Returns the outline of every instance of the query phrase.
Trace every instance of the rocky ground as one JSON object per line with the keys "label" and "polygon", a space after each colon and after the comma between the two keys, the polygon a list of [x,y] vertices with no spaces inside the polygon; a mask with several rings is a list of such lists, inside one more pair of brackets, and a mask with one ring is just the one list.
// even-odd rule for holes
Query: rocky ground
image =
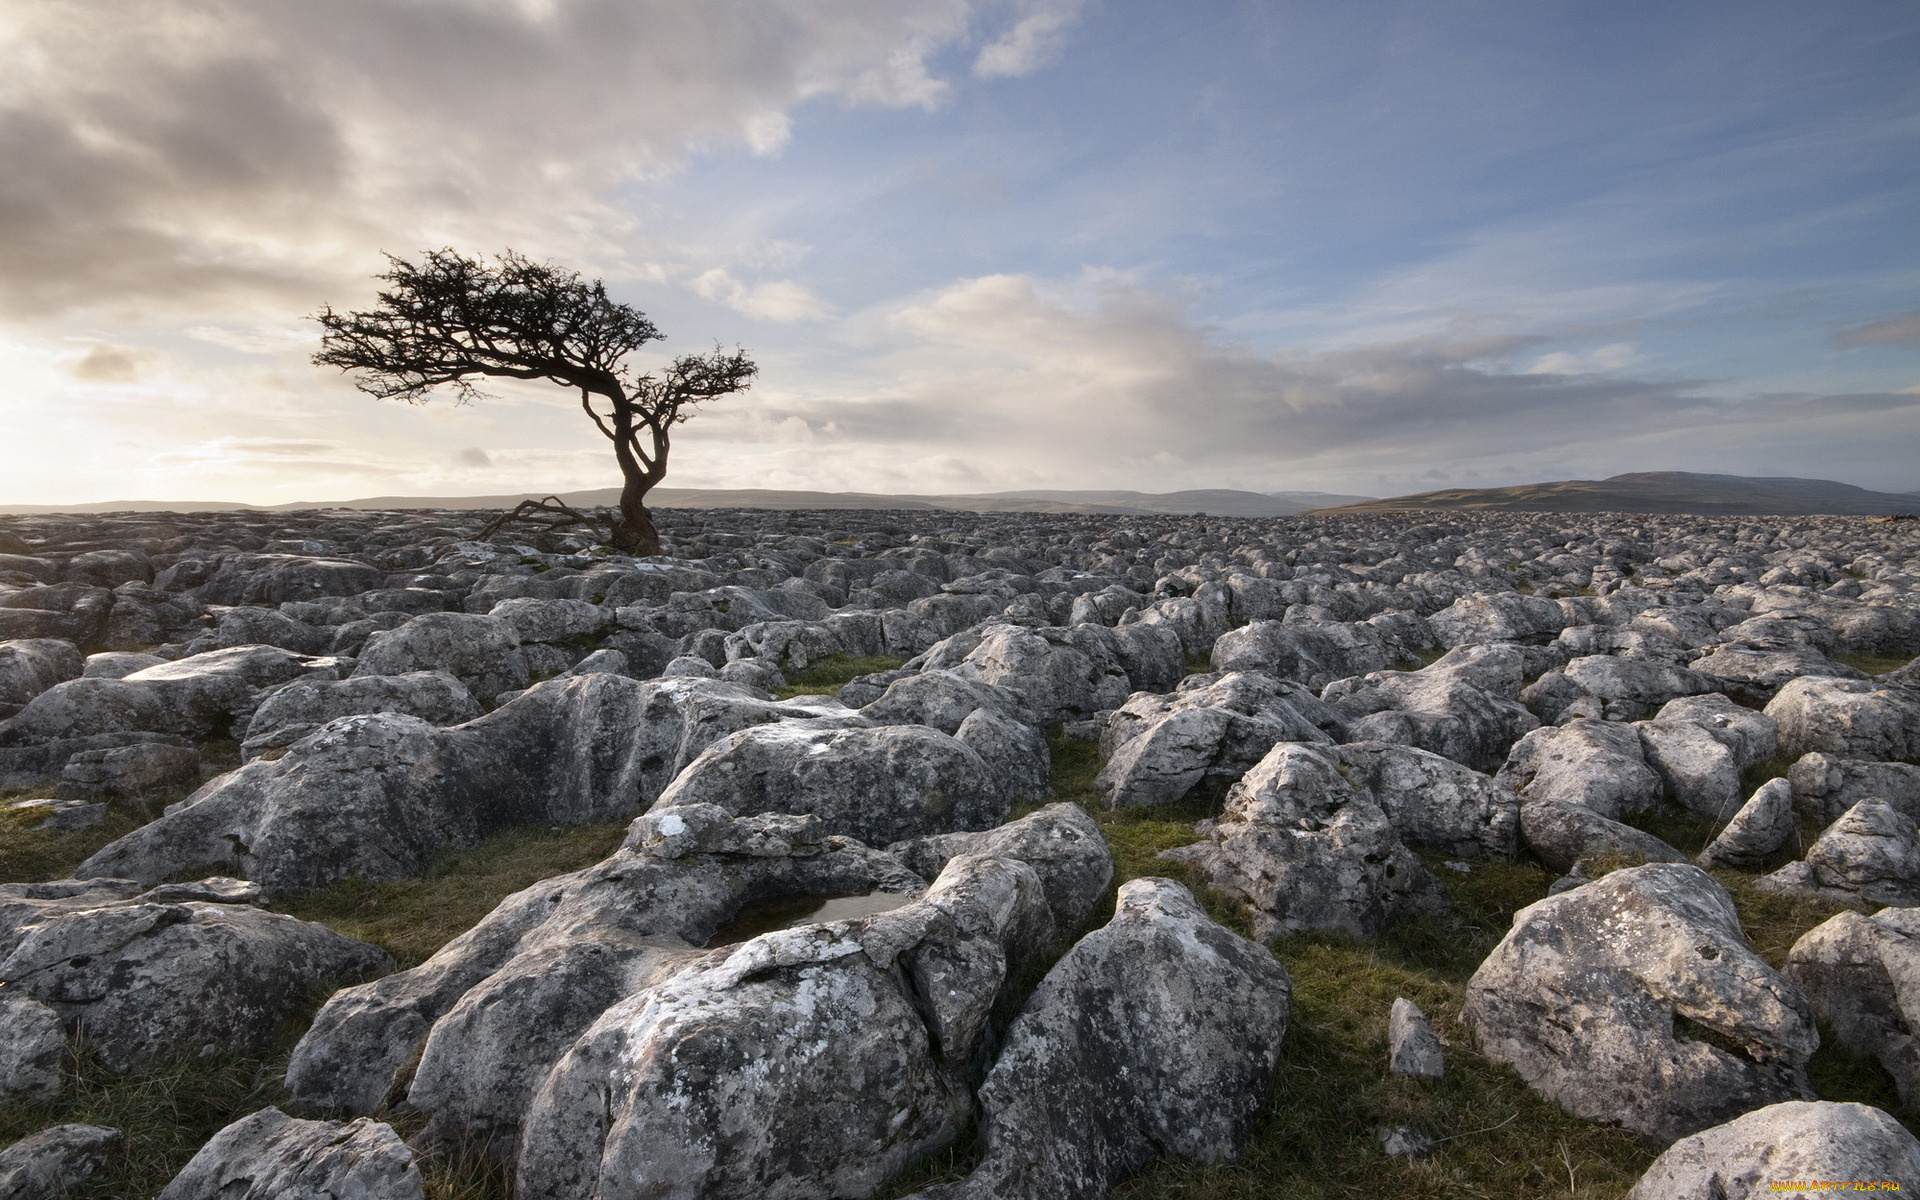
{"label": "rocky ground", "polygon": [[1920,1180],[1920,1038],[1920,532],[1913,523],[1830,519],[1388,514],[1267,519],[906,512],[661,511],[666,555],[638,561],[553,534],[477,543],[487,513],[334,511],[17,517],[0,521],[0,1129],[0,1195],[402,1198],[1334,1196],[1751,1196],[1773,1179]]}

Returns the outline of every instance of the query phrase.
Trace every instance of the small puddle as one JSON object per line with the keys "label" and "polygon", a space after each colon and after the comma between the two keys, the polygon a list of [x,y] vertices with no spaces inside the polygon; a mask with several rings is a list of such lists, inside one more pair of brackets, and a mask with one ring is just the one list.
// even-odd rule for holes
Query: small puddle
{"label": "small puddle", "polygon": [[901,893],[874,892],[866,894],[826,897],[816,895],[780,897],[747,902],[733,919],[718,929],[705,945],[707,949],[738,944],[767,933],[803,925],[835,921],[887,912],[912,902],[915,897]]}

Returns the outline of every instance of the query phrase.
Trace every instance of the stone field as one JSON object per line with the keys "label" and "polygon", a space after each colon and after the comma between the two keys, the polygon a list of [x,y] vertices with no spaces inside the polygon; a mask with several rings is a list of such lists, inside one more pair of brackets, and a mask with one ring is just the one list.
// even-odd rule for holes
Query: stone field
{"label": "stone field", "polygon": [[0,1197],[623,1200],[1414,1196],[1752,1197],[1774,1180],[1920,1180],[1920,722],[1920,523],[1857,518],[1408,513],[1253,519],[929,512],[658,510],[666,554],[638,560],[550,532],[473,540],[492,513],[323,511],[0,517],[0,1125]]}

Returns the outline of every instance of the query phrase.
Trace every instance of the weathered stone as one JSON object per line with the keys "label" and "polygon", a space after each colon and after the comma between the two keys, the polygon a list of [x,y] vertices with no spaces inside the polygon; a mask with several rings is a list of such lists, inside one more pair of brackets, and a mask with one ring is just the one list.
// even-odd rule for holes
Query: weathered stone
{"label": "weathered stone", "polygon": [[1842,757],[1876,760],[1920,759],[1920,694],[1906,688],[1882,686],[1870,681],[1805,676],[1786,684],[1765,709],[1779,726],[1781,752],[1794,758],[1816,750]]}
{"label": "weathered stone", "polygon": [[124,880],[103,887],[47,897],[44,885],[0,885],[0,983],[9,995],[27,996],[49,1006],[68,1028],[84,1035],[103,1064],[121,1072],[163,1059],[220,1051],[262,1052],[278,1034],[280,1023],[300,1007],[307,992],[326,981],[390,966],[386,953],[317,925],[247,906],[127,895]]}
{"label": "weathered stone", "polygon": [[198,753],[191,748],[160,743],[147,743],[113,749],[82,751],[69,758],[60,775],[58,796],[71,800],[138,799],[192,787],[199,782],[201,765]]}
{"label": "weathered stone", "polygon": [[980,1090],[982,1160],[966,1181],[917,1192],[918,1200],[1100,1200],[1118,1182],[1162,1155],[1211,1165],[1229,1162],[1240,1154],[1276,1067],[1289,1013],[1290,980],[1268,951],[1212,923],[1184,887],[1167,879],[1144,878],[1122,885],[1111,922],[1079,941],[1048,973],[1008,1032],[1003,1050]]}
{"label": "weathered stone", "polygon": [[1400,839],[1409,845],[1464,858],[1511,857],[1516,850],[1520,803],[1512,792],[1489,777],[1442,756],[1411,747],[1389,743],[1354,741],[1332,748],[1353,783],[1367,791],[1387,815]]}
{"label": "weathered stone", "polygon": [[1878,800],[1863,800],[1847,811],[1810,846],[1804,858],[1754,882],[1762,890],[1813,895],[1844,903],[1864,902],[1898,905],[1920,905],[1920,832],[1912,818]]}
{"label": "weathered stone", "polygon": [[1854,911],[1844,911],[1799,937],[1791,949],[1784,971],[1806,994],[1816,1018],[1830,1030],[1835,1043],[1848,1054],[1877,1061],[1896,1082],[1904,1106],[1920,1101],[1920,1039],[1915,1036],[1913,1017],[1920,1009],[1920,908],[1884,908],[1870,917]]}
{"label": "weathered stone", "polygon": [[1878,799],[1920,820],[1920,764],[1886,763],[1843,758],[1815,751],[1801,756],[1788,769],[1795,809],[1804,817],[1828,824],[1863,799]]}
{"label": "weathered stone", "polygon": [[1425,1015],[1412,1001],[1403,997],[1395,999],[1390,1013],[1388,1031],[1390,1073],[1437,1082],[1445,1077],[1444,1060],[1440,1040]]}
{"label": "weathered stone", "polygon": [[374,713],[392,713],[410,716],[441,726],[460,724],[483,716],[482,709],[462,683],[446,671],[421,671],[397,675],[358,676],[344,680],[298,680],[272,693],[259,706],[248,723],[240,754],[246,762],[270,751],[283,750],[338,717]]}
{"label": "weathered stone", "polygon": [[1704,868],[1728,867],[1753,869],[1794,840],[1799,830],[1790,784],[1784,779],[1773,779],[1759,787],[1696,860]]}
{"label": "weathered stone", "polygon": [[362,1118],[347,1122],[297,1120],[271,1107],[228,1125],[212,1138],[160,1194],[158,1200],[414,1200],[424,1195],[421,1175],[410,1150],[389,1125]]}
{"label": "weathered stone", "polygon": [[1514,1067],[1530,1084],[1577,1117],[1621,1125],[1656,1142],[1667,1143],[1763,1105],[1811,1094],[1804,1067],[1819,1041],[1805,996],[1749,949],[1729,897],[1707,874],[1689,865],[1657,863],[1613,872],[1600,880],[1528,906],[1515,915],[1513,927],[1470,980],[1463,1018],[1485,1055]]}
{"label": "weathered stone", "polygon": [[0,1200],[53,1200],[85,1186],[88,1181],[110,1169],[125,1153],[125,1137],[119,1130],[84,1124],[67,1124],[49,1128],[17,1141],[0,1153]]}
{"label": "weathered stone", "polygon": [[1733,750],[1703,726],[1689,721],[1654,721],[1637,722],[1645,764],[1654,768],[1665,785],[1667,797],[1692,812],[1715,821],[1728,819],[1739,807],[1741,767]]}
{"label": "weathered stone", "polygon": [[1658,722],[1686,721],[1699,726],[1733,752],[1737,768],[1742,771],[1773,758],[1778,751],[1778,729],[1776,723],[1763,713],[1741,706],[1721,693],[1676,698],[1662,706],[1653,719]]}
{"label": "weathered stone", "polygon": [[1638,720],[1677,697],[1707,693],[1716,690],[1708,678],[1696,671],[1644,659],[1607,655],[1575,657],[1562,669],[1568,678],[1603,701],[1605,718],[1618,721]]}
{"label": "weathered stone", "polygon": [[493,617],[459,613],[428,613],[413,618],[397,628],[373,635],[360,655],[353,676],[401,675],[419,671],[441,670],[456,676],[481,703],[490,703],[502,692],[526,688],[530,679],[517,632],[510,623]]}
{"label": "weathered stone", "polygon": [[1209,798],[1219,796],[1279,742],[1332,742],[1314,717],[1340,728],[1345,723],[1303,687],[1258,673],[1230,673],[1207,685],[1168,696],[1137,692],[1109,716],[1101,741],[1105,762],[1093,785],[1112,807],[1173,803],[1196,791]]}
{"label": "weathered stone", "polygon": [[23,994],[17,996],[10,991],[0,994],[0,1103],[45,1103],[57,1098],[65,1083],[62,1070],[67,1048],[64,1026],[58,1014],[48,1006]]}
{"label": "weathered stone", "polygon": [[1656,807],[1665,789],[1664,781],[1645,763],[1642,739],[1634,726],[1605,721],[1578,719],[1562,726],[1540,729],[1521,738],[1495,777],[1496,781],[1514,790],[1524,802],[1544,800],[1583,806],[1611,820]]}
{"label": "weathered stone", "polygon": [[1203,841],[1163,853],[1167,859],[1191,863],[1205,873],[1211,885],[1245,902],[1252,909],[1254,935],[1264,940],[1299,931],[1333,931],[1371,938],[1401,911],[1437,912],[1447,909],[1446,893],[1413,852],[1400,843],[1389,817],[1371,797],[1344,778],[1339,759],[1328,749],[1302,744],[1280,743],[1230,791],[1219,822],[1202,822]]}
{"label": "weathered stone", "polygon": [[61,682],[79,677],[84,669],[84,658],[72,643],[54,638],[12,640],[0,642],[0,705],[25,705],[29,700]]}
{"label": "weathered stone", "polygon": [[1889,1114],[1862,1104],[1788,1100],[1762,1108],[1674,1143],[1644,1174],[1626,1200],[1756,1200],[1776,1193],[1781,1183],[1884,1183],[1911,1189],[1920,1179],[1920,1142]]}
{"label": "weathered stone", "polygon": [[1565,872],[1578,870],[1583,863],[1611,860],[1634,863],[1659,862],[1686,862],[1686,856],[1651,834],[1603,816],[1582,804],[1552,800],[1533,800],[1522,805],[1519,816],[1521,841],[1549,869]]}
{"label": "weathered stone", "polygon": [[959,725],[954,738],[975,751],[986,765],[1008,803],[1018,805],[1040,801],[1049,797],[1052,790],[1051,755],[1045,738],[1031,726],[984,708],[975,710]]}

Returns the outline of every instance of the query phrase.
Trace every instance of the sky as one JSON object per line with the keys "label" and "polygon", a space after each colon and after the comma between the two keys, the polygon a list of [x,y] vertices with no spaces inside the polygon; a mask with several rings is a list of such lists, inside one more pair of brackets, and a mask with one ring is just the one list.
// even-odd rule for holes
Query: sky
{"label": "sky", "polygon": [[118,499],[284,501],[600,488],[619,482],[607,445],[559,388],[513,383],[472,404],[379,402],[315,365],[318,308],[369,308],[386,253],[519,251],[599,278],[668,334],[643,356],[745,346],[763,369],[751,392],[707,407],[677,435],[668,485],[935,493],[1047,488],[1315,490],[1374,495],[1662,470],[1831,478],[1882,490],[1920,490],[1920,14],[1912,0],[1457,0],[1453,3],[1043,0],[0,0],[0,502],[58,504]]}

